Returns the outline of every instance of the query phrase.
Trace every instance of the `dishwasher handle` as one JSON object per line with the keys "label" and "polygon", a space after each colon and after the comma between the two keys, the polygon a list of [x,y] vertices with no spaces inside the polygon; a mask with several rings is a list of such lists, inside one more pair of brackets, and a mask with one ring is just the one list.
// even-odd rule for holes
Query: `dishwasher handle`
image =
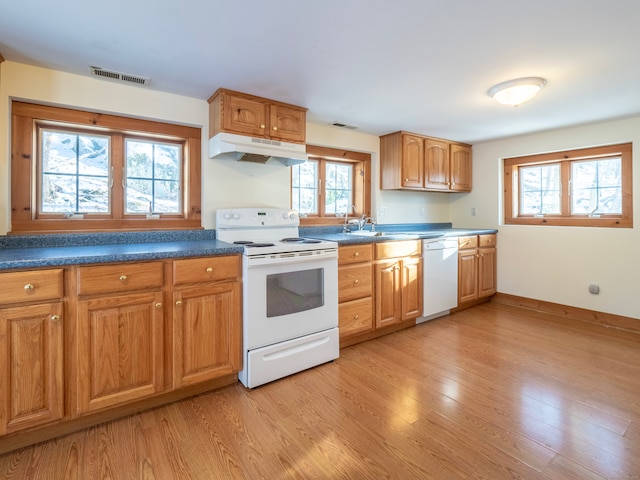
{"label": "dishwasher handle", "polygon": [[422,246],[423,250],[434,250],[453,249],[458,250],[458,243],[457,239],[434,239],[432,240],[428,239],[424,239]]}

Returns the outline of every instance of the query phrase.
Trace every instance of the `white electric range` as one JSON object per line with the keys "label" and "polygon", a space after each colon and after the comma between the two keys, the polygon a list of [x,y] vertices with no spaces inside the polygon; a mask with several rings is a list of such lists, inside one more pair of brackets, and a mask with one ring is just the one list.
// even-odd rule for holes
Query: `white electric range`
{"label": "white electric range", "polygon": [[266,208],[219,209],[216,213],[216,236],[218,240],[243,245],[243,368],[239,375],[240,380],[245,386],[252,388],[332,360],[339,357],[337,269],[337,242],[299,238],[299,216],[294,210]]}

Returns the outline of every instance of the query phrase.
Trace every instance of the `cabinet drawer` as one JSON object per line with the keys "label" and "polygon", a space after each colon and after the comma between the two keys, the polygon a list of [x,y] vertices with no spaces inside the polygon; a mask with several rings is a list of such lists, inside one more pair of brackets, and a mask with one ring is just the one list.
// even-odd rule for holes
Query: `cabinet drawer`
{"label": "cabinet drawer", "polygon": [[352,335],[365,333],[373,330],[373,303],[371,297],[360,299],[339,304],[339,325],[340,339]]}
{"label": "cabinet drawer", "polygon": [[373,248],[372,244],[359,244],[357,245],[340,246],[338,250],[338,261],[339,265],[370,261],[373,256]]}
{"label": "cabinet drawer", "polygon": [[63,269],[55,269],[51,270],[39,270],[23,272],[12,272],[0,274],[0,304],[10,304],[55,299],[62,297],[64,295],[63,286]]}
{"label": "cabinet drawer", "polygon": [[134,290],[153,289],[163,287],[163,262],[149,262],[147,263],[136,263],[109,265],[79,267],[77,271],[78,295],[86,295],[107,293],[128,292]]}
{"label": "cabinet drawer", "polygon": [[478,238],[477,234],[472,236],[464,236],[458,237],[458,245],[459,249],[470,249],[477,248],[478,246]]}
{"label": "cabinet drawer", "polygon": [[412,256],[421,254],[421,241],[409,240],[411,241],[393,241],[375,244],[375,258],[380,259]]}
{"label": "cabinet drawer", "polygon": [[482,247],[495,247],[497,242],[497,238],[496,234],[484,234],[478,236],[479,240],[479,246]]}
{"label": "cabinet drawer", "polygon": [[175,285],[227,280],[237,280],[241,275],[241,256],[221,256],[219,257],[198,258],[177,260],[173,262],[173,284]]}
{"label": "cabinet drawer", "polygon": [[365,264],[361,265],[357,264],[339,268],[339,277],[338,281],[339,293],[339,302],[370,296],[372,295],[372,264]]}

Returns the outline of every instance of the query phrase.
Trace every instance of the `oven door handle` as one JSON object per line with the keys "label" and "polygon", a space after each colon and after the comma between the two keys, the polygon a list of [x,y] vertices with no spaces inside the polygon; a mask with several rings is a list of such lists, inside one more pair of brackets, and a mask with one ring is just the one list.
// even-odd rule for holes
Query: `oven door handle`
{"label": "oven door handle", "polygon": [[304,252],[268,254],[264,255],[246,256],[245,259],[247,268],[257,268],[272,265],[292,264],[313,263],[334,258],[337,260],[338,254],[336,249],[327,249],[325,250],[316,250],[311,253]]}

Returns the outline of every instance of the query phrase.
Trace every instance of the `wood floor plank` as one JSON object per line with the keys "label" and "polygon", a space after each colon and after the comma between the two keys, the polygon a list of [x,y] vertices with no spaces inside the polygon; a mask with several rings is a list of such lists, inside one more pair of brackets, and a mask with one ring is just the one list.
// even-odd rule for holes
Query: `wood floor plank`
{"label": "wood floor plank", "polygon": [[237,384],[0,456],[0,478],[28,480],[161,479],[410,479],[640,480],[640,335],[503,305],[485,304],[342,350],[338,360],[252,390]]}

